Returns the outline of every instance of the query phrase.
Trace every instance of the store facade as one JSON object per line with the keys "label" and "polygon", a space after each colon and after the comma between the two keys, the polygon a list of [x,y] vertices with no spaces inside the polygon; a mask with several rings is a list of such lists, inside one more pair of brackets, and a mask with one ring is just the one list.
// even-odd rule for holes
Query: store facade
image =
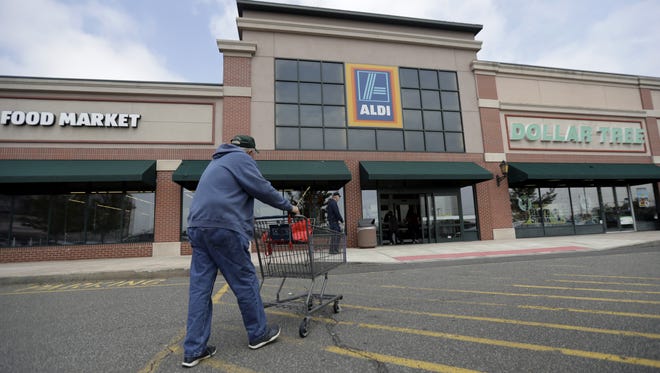
{"label": "store facade", "polygon": [[[191,254],[185,233],[187,210],[200,176],[214,149],[237,133],[253,135],[259,147],[258,164],[265,177],[288,198],[300,202],[304,213],[323,225],[325,203],[332,192],[339,191],[349,247],[359,247],[357,230],[364,224],[375,224],[378,244],[407,244],[658,229],[657,200],[660,177],[660,137],[657,120],[660,104],[660,79],[575,71],[477,61],[476,54],[482,45],[475,38],[482,26],[239,0],[237,24],[241,40],[217,40],[224,63],[223,85],[0,77],[0,262]],[[280,213],[257,203],[256,216]],[[508,174],[502,178],[501,162],[508,164]]]}
{"label": "store facade", "polygon": [[660,95],[657,79],[640,77],[475,61],[473,67],[481,88],[479,97],[484,130],[490,120],[499,124],[489,134],[498,140],[485,150],[485,158],[504,153],[509,168],[508,183],[513,227],[517,238],[545,236],[623,232],[660,229],[657,204],[660,141],[657,118]]}

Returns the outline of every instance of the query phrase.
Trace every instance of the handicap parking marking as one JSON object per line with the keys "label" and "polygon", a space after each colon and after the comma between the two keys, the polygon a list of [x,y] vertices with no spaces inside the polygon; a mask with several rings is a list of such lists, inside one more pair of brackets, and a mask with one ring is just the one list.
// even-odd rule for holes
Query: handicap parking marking
{"label": "handicap parking marking", "polygon": [[32,294],[65,292],[86,291],[121,289],[157,287],[180,286],[188,286],[188,282],[170,282],[166,279],[138,279],[136,280],[102,281],[84,282],[72,282],[33,284],[22,287],[9,292],[0,293],[0,295]]}

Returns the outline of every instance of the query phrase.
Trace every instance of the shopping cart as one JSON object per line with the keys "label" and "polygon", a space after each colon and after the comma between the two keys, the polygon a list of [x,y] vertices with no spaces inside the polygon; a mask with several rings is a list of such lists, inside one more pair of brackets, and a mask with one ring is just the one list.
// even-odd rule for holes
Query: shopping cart
{"label": "shopping cart", "polygon": [[[346,262],[346,238],[344,234],[314,224],[314,220],[303,216],[270,216],[255,218],[255,239],[258,258],[262,276],[261,288],[268,277],[282,278],[275,300],[271,302],[264,302],[265,307],[277,306],[299,302],[304,299],[302,307],[304,316],[299,328],[299,335],[305,338],[308,334],[309,322],[312,314],[331,304],[335,313],[340,312],[339,300],[343,299],[343,295],[333,295],[325,294],[329,271]],[[307,292],[285,298],[280,297],[286,278],[310,279],[311,283]],[[318,292],[314,292],[315,280],[320,276],[324,276]]]}

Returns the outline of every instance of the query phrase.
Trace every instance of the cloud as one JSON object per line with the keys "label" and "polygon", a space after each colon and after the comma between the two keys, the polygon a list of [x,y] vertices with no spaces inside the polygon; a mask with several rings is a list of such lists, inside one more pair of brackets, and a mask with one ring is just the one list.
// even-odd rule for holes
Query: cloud
{"label": "cloud", "polygon": [[94,1],[80,2],[69,4],[53,0],[30,0],[26,1],[0,1],[0,14],[3,14],[3,21],[0,25],[0,74],[7,75],[126,80],[182,81],[182,76],[168,70],[164,58],[156,54],[142,41],[135,25],[139,22],[118,8],[110,8]]}
{"label": "cloud", "polygon": [[656,76],[660,75],[660,69],[658,63],[660,59],[660,49],[656,48],[660,43],[660,30],[657,17],[660,12],[660,3],[656,1],[643,1],[639,2],[621,2],[619,8],[611,10],[600,19],[585,25],[581,32],[575,34],[575,39],[565,44],[540,55],[534,62],[536,64],[574,69],[613,72],[625,72],[629,74]]}
{"label": "cloud", "polygon": [[215,4],[214,8],[218,10],[211,15],[209,23],[209,28],[212,36],[218,39],[238,40],[238,32],[236,24],[236,19],[238,15],[236,4],[234,1],[224,0],[205,0],[210,1]]}

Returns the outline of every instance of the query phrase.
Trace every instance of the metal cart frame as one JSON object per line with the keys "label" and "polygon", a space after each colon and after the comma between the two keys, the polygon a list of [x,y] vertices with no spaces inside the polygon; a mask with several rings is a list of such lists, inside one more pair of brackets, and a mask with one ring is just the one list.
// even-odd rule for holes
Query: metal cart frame
{"label": "metal cart frame", "polygon": [[[337,295],[325,294],[328,280],[328,272],[340,265],[346,263],[346,237],[344,233],[331,230],[314,224],[314,220],[300,215],[295,217],[287,216],[269,216],[256,218],[254,233],[256,247],[262,278],[260,290],[267,277],[276,277],[282,279],[277,292],[276,299],[271,302],[264,302],[265,307],[278,306],[304,299],[303,308],[304,317],[299,328],[299,335],[304,338],[308,335],[311,315],[329,305],[333,303],[333,312],[338,313],[341,309],[338,301],[343,299],[343,295]],[[311,283],[307,292],[283,298],[281,294],[287,278],[311,279]],[[322,275],[323,277],[319,292],[314,292],[315,280]]]}

